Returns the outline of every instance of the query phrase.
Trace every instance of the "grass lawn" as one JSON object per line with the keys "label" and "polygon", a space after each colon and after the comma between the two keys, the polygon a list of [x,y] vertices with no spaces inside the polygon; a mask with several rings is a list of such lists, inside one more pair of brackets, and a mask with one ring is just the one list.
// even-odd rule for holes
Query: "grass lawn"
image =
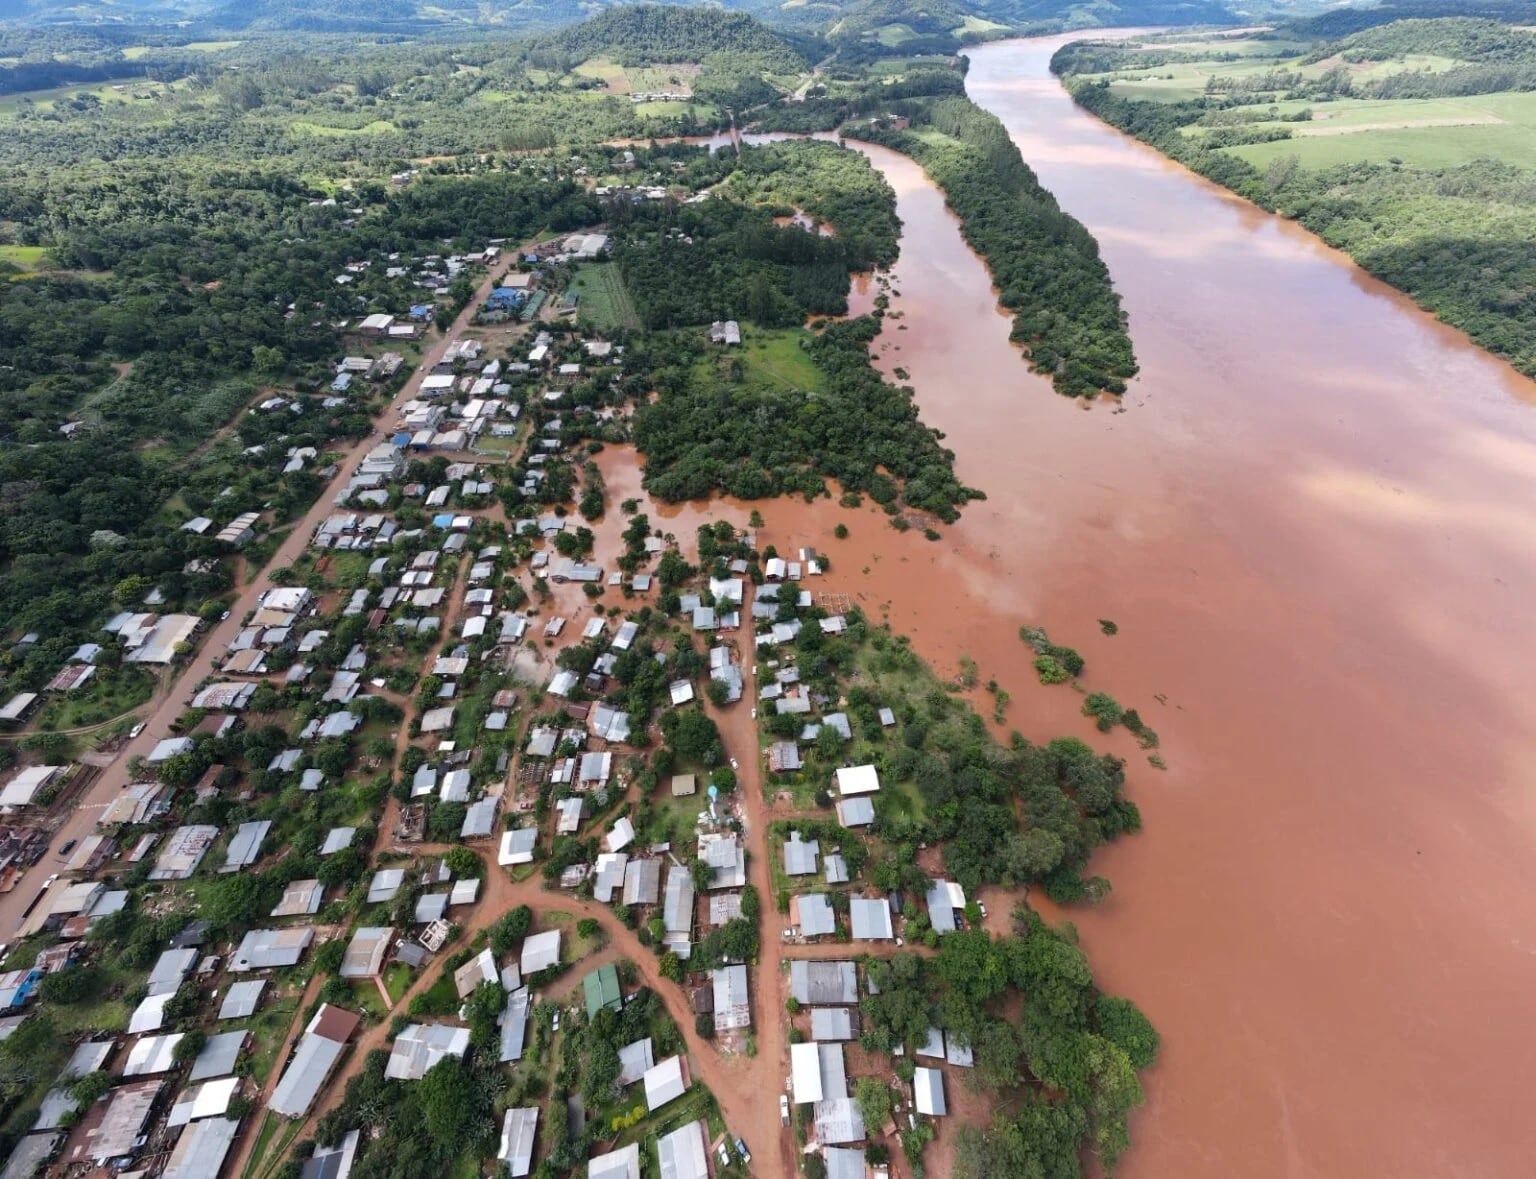
{"label": "grass lawn", "polygon": [[748,382],[760,382],[773,387],[790,388],[821,393],[825,388],[825,375],[801,346],[802,341],[808,339],[810,334],[802,329],[760,329],[748,327],[743,334],[743,348],[730,355],[743,361]]}
{"label": "grass lawn", "polygon": [[572,280],[571,289],[579,294],[579,316],[582,321],[600,329],[624,328],[639,329],[640,322],[616,263],[608,262],[583,265]]}
{"label": "grass lawn", "polygon": [[355,1002],[362,1011],[373,1019],[382,1020],[388,1016],[389,1010],[385,1005],[383,996],[371,978],[366,980],[352,980],[351,987]]}
{"label": "grass lawn", "polygon": [[264,1083],[271,1074],[277,1062],[276,1058],[297,1012],[299,994],[293,992],[264,1007],[247,1022],[230,1024],[231,1028],[245,1027],[252,1035],[251,1059],[253,1076],[260,1083]]}
{"label": "grass lawn", "polygon": [[398,1006],[413,981],[414,973],[406,963],[397,962],[389,965],[383,976],[384,985],[389,994],[392,1006]]}
{"label": "grass lawn", "polygon": [[375,120],[359,128],[336,127],[305,120],[297,120],[289,125],[293,130],[323,137],[349,137],[390,132],[396,129],[393,123],[388,120]]}
{"label": "grass lawn", "polygon": [[34,272],[44,269],[47,252],[47,246],[0,245],[0,264],[10,264],[24,271]]}

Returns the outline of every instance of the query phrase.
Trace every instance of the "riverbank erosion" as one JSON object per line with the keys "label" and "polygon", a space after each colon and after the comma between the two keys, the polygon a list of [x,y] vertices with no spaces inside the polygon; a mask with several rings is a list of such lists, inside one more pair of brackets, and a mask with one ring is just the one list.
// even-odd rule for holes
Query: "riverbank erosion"
{"label": "riverbank erosion", "polygon": [[[1061,38],[993,45],[974,52],[970,96],[1001,119],[1044,185],[1095,235],[1134,326],[1141,373],[1126,398],[1146,411],[1120,415],[1054,397],[1019,396],[1018,355],[986,272],[918,165],[894,152],[863,146],[896,189],[904,238],[876,363],[909,374],[924,420],[943,431],[960,479],[989,493],[935,544],[849,517],[850,537],[835,539],[833,505],[773,505],[768,535],[824,546],[839,584],[944,669],[967,653],[1014,697],[1006,723],[1033,732],[1088,731],[1077,694],[1039,687],[1018,626],[1038,622],[1088,657],[1087,687],[1107,686],[1160,732],[1169,772],[1139,771],[1130,781],[1149,833],[1095,861],[1115,890],[1101,907],[1071,913],[1106,988],[1135,996],[1165,1039],[1121,1175],[1522,1174],[1536,1138],[1518,1106],[1536,1063],[1505,1030],[1520,1023],[1536,973],[1527,931],[1536,915],[1536,816],[1527,785],[1536,756],[1536,696],[1524,651],[1536,637],[1523,592],[1536,576],[1536,543],[1522,507],[1536,497],[1536,387],[1294,226],[1254,209],[1078,111],[1047,71]],[[1125,757],[1146,758],[1124,734]]]}

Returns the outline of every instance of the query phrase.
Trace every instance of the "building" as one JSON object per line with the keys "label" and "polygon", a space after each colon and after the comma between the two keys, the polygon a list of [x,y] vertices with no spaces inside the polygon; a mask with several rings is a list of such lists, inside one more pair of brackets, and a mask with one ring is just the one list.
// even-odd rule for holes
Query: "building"
{"label": "building", "polygon": [[947,1114],[942,1071],[932,1068],[920,1067],[915,1070],[913,1081],[915,1107],[918,1113],[933,1116],[943,1116]]}
{"label": "building", "polygon": [[404,1029],[395,1040],[385,1070],[386,1078],[404,1080],[419,1080],[435,1065],[448,1057],[462,1058],[468,1050],[470,1039],[469,1029],[445,1024],[413,1024]]}
{"label": "building", "polygon": [[747,967],[741,963],[716,969],[712,973],[715,1027],[717,1031],[728,1031],[750,1028],[751,1018]]}
{"label": "building", "polygon": [[839,799],[836,803],[836,811],[840,825],[846,828],[855,828],[868,825],[874,821],[875,815],[873,801],[869,797],[859,796]]}
{"label": "building", "polygon": [[872,764],[853,767],[844,767],[836,770],[834,776],[838,793],[843,796],[857,795],[877,792],[880,788],[878,773]]}
{"label": "building", "polygon": [[515,1179],[530,1174],[539,1109],[534,1106],[507,1109],[503,1123],[498,1158],[506,1164],[508,1174]]}
{"label": "building", "polygon": [[791,962],[791,990],[796,1000],[803,1005],[852,1005],[858,1002],[857,980],[855,964],[851,961],[810,961],[797,959]]}
{"label": "building", "polygon": [[519,965],[521,974],[526,978],[560,962],[561,930],[557,928],[528,936],[522,946]]}
{"label": "building", "polygon": [[833,934],[837,931],[836,916],[827,893],[795,895],[791,900],[791,924],[799,929],[800,936],[809,938]]}
{"label": "building", "polygon": [[588,973],[583,979],[583,986],[588,1019],[594,1018],[599,1010],[606,1008],[617,1011],[622,1007],[622,993],[616,967],[610,963]]}
{"label": "building", "polygon": [[857,1038],[859,1034],[859,1020],[857,1010],[847,1007],[816,1007],[811,1009],[811,1038],[817,1041],[849,1041]]}
{"label": "building", "polygon": [[268,1103],[269,1110],[290,1118],[304,1117],[360,1022],[360,1015],[324,1003],[311,1020]]}
{"label": "building", "polygon": [[587,1179],[641,1179],[640,1162],[640,1148],[638,1143],[632,1143],[620,1149],[592,1158],[588,1165]]}
{"label": "building", "polygon": [[226,992],[218,1013],[219,1021],[246,1018],[254,1014],[258,1008],[261,996],[266,984],[265,979],[235,982],[231,984]]}
{"label": "building", "polygon": [[227,874],[239,871],[259,860],[261,845],[273,825],[269,819],[242,823],[231,840],[226,851],[226,861],[220,871]]}
{"label": "building", "polygon": [[230,957],[228,970],[235,972],[293,966],[297,964],[313,940],[314,928],[303,926],[280,929],[254,930],[247,933]]}
{"label": "building", "polygon": [[852,937],[856,940],[891,940],[895,937],[890,905],[886,898],[855,898],[850,899],[850,917],[852,928]]}
{"label": "building", "polygon": [[155,881],[188,879],[198,867],[210,846],[218,838],[219,828],[209,825],[182,826],[172,832],[156,859],[155,867],[149,872],[149,879]]}
{"label": "building", "polygon": [[927,892],[926,899],[932,928],[940,934],[957,930],[956,911],[964,909],[966,902],[963,888],[956,882],[936,880]]}
{"label": "building", "polygon": [[64,771],[63,766],[39,765],[22,768],[0,791],[0,810],[8,810],[32,805],[37,795],[58,781]]}
{"label": "building", "polygon": [[337,1146],[317,1147],[311,1156],[304,1164],[300,1173],[300,1179],[348,1179],[354,1164],[360,1141],[361,1131],[354,1129],[346,1134]]}
{"label": "building", "polygon": [[381,973],[385,959],[392,944],[395,931],[393,927],[361,927],[353,934],[343,958],[339,973],[341,977],[351,979],[373,978]]}
{"label": "building", "polygon": [[661,1137],[657,1143],[660,1179],[709,1179],[707,1129],[703,1121],[697,1120],[687,1123],[678,1129]]}
{"label": "building", "polygon": [[791,877],[816,874],[819,854],[819,841],[802,841],[800,831],[791,831],[790,839],[783,844],[784,868],[786,875]]}
{"label": "building", "polygon": [[657,1064],[647,1071],[642,1079],[644,1087],[648,1110],[653,1112],[686,1092],[691,1084],[686,1062],[681,1055],[675,1055]]}

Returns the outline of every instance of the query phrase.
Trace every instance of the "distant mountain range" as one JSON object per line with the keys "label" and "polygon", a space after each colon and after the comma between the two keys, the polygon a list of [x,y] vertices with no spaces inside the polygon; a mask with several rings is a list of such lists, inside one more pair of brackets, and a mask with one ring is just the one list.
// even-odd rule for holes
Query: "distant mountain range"
{"label": "distant mountain range", "polygon": [[[200,31],[291,30],[386,32],[481,26],[536,31],[571,25],[622,5],[605,0],[238,0],[5,0],[0,0],[0,20],[39,24],[73,24],[196,28]],[[1231,23],[1234,13],[1217,0],[857,0],[726,0],[708,6],[750,14],[770,23],[820,31],[835,30],[841,38],[877,34],[880,28],[899,25],[920,37],[993,27],[1028,28],[1051,24],[1075,27],[1120,24]]]}

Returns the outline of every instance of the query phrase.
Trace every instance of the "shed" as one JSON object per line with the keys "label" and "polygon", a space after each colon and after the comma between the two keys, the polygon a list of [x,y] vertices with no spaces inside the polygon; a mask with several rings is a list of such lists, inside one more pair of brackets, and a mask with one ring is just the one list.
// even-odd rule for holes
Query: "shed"
{"label": "shed", "polygon": [[915,1105],[918,1113],[933,1116],[943,1116],[947,1114],[942,1071],[932,1068],[920,1067],[915,1070],[913,1081]]}
{"label": "shed", "polygon": [[539,1107],[518,1107],[508,1109],[505,1114],[497,1157],[506,1164],[508,1173],[514,1179],[528,1175],[531,1169]]}

